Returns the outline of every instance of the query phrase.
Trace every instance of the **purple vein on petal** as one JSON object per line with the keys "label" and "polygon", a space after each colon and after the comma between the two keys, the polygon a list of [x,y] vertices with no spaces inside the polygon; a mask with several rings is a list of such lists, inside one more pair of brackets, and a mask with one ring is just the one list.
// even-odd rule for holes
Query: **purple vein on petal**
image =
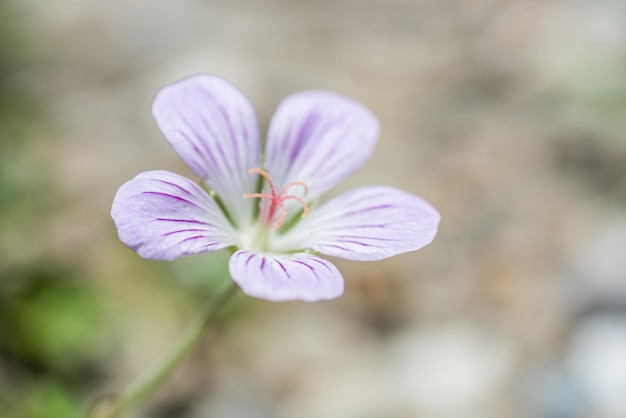
{"label": "purple vein on petal", "polygon": [[292,147],[289,157],[289,161],[292,165],[304,143],[306,139],[310,138],[311,131],[315,122],[319,119],[319,115],[315,112],[311,112],[307,117],[305,121],[302,125],[296,137],[296,140]]}
{"label": "purple vein on petal", "polygon": [[289,279],[291,276],[288,271],[280,261],[276,260],[275,261],[283,271]]}
{"label": "purple vein on petal", "polygon": [[343,243],[348,243],[357,245],[365,247],[383,248],[385,248],[380,246],[372,244],[369,244],[361,242],[349,240],[340,240],[342,239],[338,240]]}
{"label": "purple vein on petal", "polygon": [[[249,134],[247,124],[243,122],[246,119],[242,113],[240,108],[236,108],[236,113],[238,118],[239,126],[241,127],[241,131],[243,142],[243,145],[241,141],[236,140],[236,152],[238,161],[242,166],[246,164],[245,157],[246,148],[245,150],[245,144],[249,143]],[[243,151],[241,148],[244,144]],[[243,154],[243,159],[241,158]]]}
{"label": "purple vein on petal", "polygon": [[349,229],[368,228],[387,228],[388,226],[388,224],[365,224],[363,225],[352,225],[344,226],[343,229]]}
{"label": "purple vein on petal", "polygon": [[345,247],[335,244],[326,244],[325,247],[334,248],[344,251],[351,251],[351,250]]}
{"label": "purple vein on petal", "polygon": [[332,121],[329,121],[322,126],[317,134],[321,138],[328,134],[329,131],[335,126],[343,125],[345,120],[345,115],[343,115]]}
{"label": "purple vein on petal", "polygon": [[[247,143],[250,137],[249,134],[248,128],[246,124],[242,122],[240,125],[242,129],[242,133],[245,140],[246,140],[245,143]],[[245,117],[242,112],[240,108],[238,106],[237,110],[237,114],[239,118],[239,121],[245,121]]]}
{"label": "purple vein on petal", "polygon": [[174,199],[196,207],[204,211],[205,209],[200,206],[197,204],[181,197],[162,192],[148,191],[144,191],[140,193],[143,194],[158,195],[162,196],[169,197]]}
{"label": "purple vein on petal", "polygon": [[343,235],[337,235],[336,237],[337,239],[342,241],[343,242],[349,242],[343,239],[345,238],[352,239],[370,240],[377,241],[394,242],[403,241],[403,239],[390,238],[374,237],[369,237],[358,235],[345,235],[341,234]]}
{"label": "purple vein on petal", "polygon": [[[239,139],[232,126],[232,123],[227,112],[214,95],[207,91],[203,91],[202,93],[204,97],[213,104],[215,108],[222,117],[222,120],[225,125],[235,146],[233,148],[236,154],[237,161],[239,158]],[[231,171],[232,170],[236,169],[229,164],[230,159],[226,158],[225,152],[220,141],[215,141],[214,145],[216,146],[223,160]],[[215,130],[206,123],[209,121],[203,120],[203,124],[214,137],[220,137]]]}
{"label": "purple vein on petal", "polygon": [[294,263],[300,264],[305,266],[312,271],[314,271],[314,268],[308,264],[302,261],[298,260],[293,260]]}
{"label": "purple vein on petal", "polygon": [[383,205],[373,206],[369,207],[342,213],[342,216],[349,216],[358,214],[362,213],[366,213],[372,211],[382,209],[394,208],[396,206],[389,204],[385,204]]}
{"label": "purple vein on petal", "polygon": [[307,260],[310,261],[315,262],[321,265],[326,268],[326,269],[332,273],[332,269],[325,263],[322,261],[315,258],[309,257],[307,257]]}
{"label": "purple vein on petal", "polygon": [[236,120],[230,120],[228,125],[230,130],[234,132],[234,128],[230,125],[234,124],[239,126],[239,135],[235,141],[235,152],[238,163],[240,167],[245,168],[246,162],[247,153],[250,152],[250,153],[255,152],[251,149],[247,151],[245,144],[249,144],[249,135],[243,114],[242,115],[241,109],[237,108],[235,111]]}
{"label": "purple vein on petal", "polygon": [[193,195],[191,192],[179,185],[175,183],[170,182],[165,180],[159,179],[155,180],[161,183],[174,187],[188,195]]}
{"label": "purple vein on petal", "polygon": [[[337,150],[337,146],[334,146],[327,150],[325,154],[320,160],[323,164],[320,166],[320,170],[325,170],[327,165],[332,164],[334,161],[333,156],[338,156]],[[340,118],[338,118],[338,121],[330,121],[326,124],[325,129],[327,132],[333,126],[344,125],[342,133],[337,135],[338,138],[344,136],[343,132],[348,131],[348,127],[343,122],[343,117]],[[322,137],[322,135],[319,136]]]}
{"label": "purple vein on petal", "polygon": [[235,146],[233,148],[235,152],[237,161],[240,161],[239,148],[239,139],[234,130],[232,123],[225,110],[220,106],[218,106],[219,111],[222,115],[228,131]]}
{"label": "purple vein on petal", "polygon": [[[204,130],[206,132],[199,132],[196,127],[188,123],[189,128],[195,133],[198,138],[203,138],[204,136],[208,136],[214,138],[219,137],[213,128],[211,121],[204,118],[201,118],[199,122]],[[213,153],[213,147],[219,147],[219,141],[214,141],[214,144],[207,141],[200,141],[207,155],[211,156],[212,163],[217,166],[217,162],[214,158]]]}
{"label": "purple vein on petal", "polygon": [[175,222],[199,224],[204,225],[211,226],[215,226],[215,224],[209,223],[204,221],[200,221],[191,219],[178,219],[160,218],[156,218],[157,221]]}
{"label": "purple vein on petal", "polygon": [[[330,129],[336,126],[340,126],[341,131],[335,135],[339,138],[344,137],[349,132],[350,124],[345,124],[345,116],[341,116],[332,121],[328,121],[324,127],[321,134],[319,135],[321,139]],[[335,145],[326,151],[325,155],[320,159],[322,162],[321,170],[325,169],[327,165],[334,163],[333,155],[335,158],[341,154],[337,152],[337,146]]]}
{"label": "purple vein on petal", "polygon": [[[189,237],[179,241],[178,245],[179,245],[185,242],[203,238],[207,238],[206,237],[205,235],[198,235],[190,237]],[[212,243],[208,245],[206,246],[209,246],[218,245],[216,244],[218,243]]]}
{"label": "purple vein on petal", "polygon": [[[201,140],[197,141],[192,140],[184,131],[180,131],[181,135],[189,142],[197,155],[203,158],[208,158],[214,167],[218,167],[217,162],[214,157],[209,146],[206,142]],[[183,124],[187,126],[188,130],[193,134],[195,134],[198,138],[202,138],[202,135],[199,135],[194,126],[190,121],[181,115],[180,117]],[[201,152],[197,145],[199,143],[204,152]]]}
{"label": "purple vein on petal", "polygon": [[208,249],[215,246],[219,245],[219,243],[209,243],[205,245],[201,248],[205,249]]}
{"label": "purple vein on petal", "polygon": [[[191,138],[184,130],[178,130],[179,134],[189,143],[194,150],[197,156],[202,156],[200,157],[208,156],[212,161],[210,162],[215,163],[212,157],[209,149],[205,141],[196,141]],[[185,125],[190,133],[197,135],[198,134],[195,129],[193,124],[187,119],[184,116],[180,115],[180,119],[183,125]],[[204,152],[202,152],[198,147],[199,144],[202,147]]]}
{"label": "purple vein on petal", "polygon": [[319,282],[320,279],[318,274],[314,267],[302,261],[296,260],[294,260],[294,262],[305,266],[312,272],[318,282]]}
{"label": "purple vein on petal", "polygon": [[[229,164],[229,160],[226,153],[223,148],[222,141],[216,139],[211,145],[218,151],[220,159],[226,166],[226,170],[233,170],[233,167]],[[220,135],[214,130],[209,121],[203,119],[201,122],[203,127],[205,128],[208,134],[214,137],[219,138]]]}
{"label": "purple vein on petal", "polygon": [[168,236],[173,235],[178,233],[187,232],[208,232],[204,229],[200,229],[194,228],[195,229],[190,229],[178,230],[165,233],[163,236]]}
{"label": "purple vein on petal", "polygon": [[355,206],[355,205],[364,201],[371,202],[371,201],[375,201],[382,197],[384,199],[388,199],[388,193],[384,192],[377,192],[377,193],[360,196],[357,198],[352,197],[354,196],[349,196],[352,198],[345,202],[350,204],[350,206]]}

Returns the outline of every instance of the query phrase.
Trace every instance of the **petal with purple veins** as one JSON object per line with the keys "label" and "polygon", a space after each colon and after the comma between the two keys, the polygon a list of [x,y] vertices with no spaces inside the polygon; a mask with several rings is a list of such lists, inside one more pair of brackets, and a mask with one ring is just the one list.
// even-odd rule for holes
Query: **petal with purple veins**
{"label": "petal with purple veins", "polygon": [[325,260],[310,254],[302,253],[287,255],[276,255],[260,254],[244,250],[240,250],[233,254],[229,262],[230,273],[233,279],[247,295],[273,301],[301,300],[308,301],[316,301],[336,298],[343,293],[344,283],[341,275],[334,265]]}
{"label": "petal with purple veins", "polygon": [[353,260],[367,261],[382,259],[406,252],[416,250],[430,243],[435,237],[440,219],[439,213],[426,201],[416,196],[394,188],[380,186],[378,187],[364,187],[347,192],[329,201],[313,211],[275,244],[277,249],[292,248],[311,249],[323,254]]}
{"label": "petal with purple veins", "polygon": [[[279,189],[293,182],[305,182],[308,187],[307,201],[315,199],[361,166],[370,156],[376,143],[379,131],[378,121],[370,111],[359,103],[335,93],[320,91],[306,91],[291,95],[282,101],[272,119],[270,124],[265,155],[265,167]],[[300,187],[292,190],[300,192]]]}
{"label": "petal with purple veins", "polygon": [[255,191],[256,177],[248,174],[248,169],[259,166],[260,156],[260,144],[257,120],[253,109],[246,97],[232,85],[221,78],[209,75],[196,75],[162,88],[155,98],[152,109],[154,117],[160,129],[173,148],[194,172],[221,198],[234,220],[245,222],[251,218],[254,202],[242,199],[242,193]]}
{"label": "petal with purple veins", "polygon": [[234,233],[231,226],[214,200],[199,186],[187,178],[165,171],[143,172],[120,187],[114,199],[111,214],[117,227],[119,236],[122,241],[141,256],[148,259],[171,260],[182,256],[218,250],[232,245]]}

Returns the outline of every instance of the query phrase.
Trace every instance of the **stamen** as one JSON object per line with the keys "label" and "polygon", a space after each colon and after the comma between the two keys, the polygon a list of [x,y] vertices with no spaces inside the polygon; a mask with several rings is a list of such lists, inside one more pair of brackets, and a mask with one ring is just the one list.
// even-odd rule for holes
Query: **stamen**
{"label": "stamen", "polygon": [[301,198],[294,196],[289,195],[284,197],[283,200],[291,199],[295,200],[302,205],[303,209],[303,214],[302,212],[301,218],[304,218],[308,213],[308,206]]}
{"label": "stamen", "polygon": [[287,191],[290,188],[294,186],[299,186],[303,187],[304,191],[304,195],[305,197],[308,193],[308,186],[304,183],[299,181],[295,181],[290,183],[283,188],[281,193],[283,193]]}
{"label": "stamen", "polygon": [[284,204],[281,200],[279,203],[279,206],[281,210],[281,214],[279,219],[276,224],[272,227],[272,231],[276,231],[282,224],[286,216],[286,209]]}
{"label": "stamen", "polygon": [[265,198],[274,199],[274,196],[269,194],[259,193],[247,193],[242,195],[245,198]]}
{"label": "stamen", "polygon": [[259,168],[253,168],[248,171],[249,175],[250,174],[256,173],[264,177],[270,187],[272,194],[275,195],[276,193],[275,187],[272,180],[267,172]]}
{"label": "stamen", "polygon": [[302,198],[292,195],[287,195],[288,189],[294,186],[301,186],[304,190],[304,196],[308,195],[308,188],[305,183],[298,181],[292,182],[287,185],[278,193],[268,173],[260,168],[253,168],[248,171],[251,175],[255,173],[261,175],[266,181],[270,189],[270,193],[249,193],[243,194],[243,198],[266,198],[271,200],[271,204],[265,214],[265,221],[269,223],[274,216],[277,209],[279,208],[281,213],[276,223],[272,228],[272,231],[276,231],[281,226],[285,219],[287,212],[284,202],[285,200],[290,199],[294,200],[300,204],[303,208],[303,212],[300,218],[304,218],[308,213],[308,206]]}

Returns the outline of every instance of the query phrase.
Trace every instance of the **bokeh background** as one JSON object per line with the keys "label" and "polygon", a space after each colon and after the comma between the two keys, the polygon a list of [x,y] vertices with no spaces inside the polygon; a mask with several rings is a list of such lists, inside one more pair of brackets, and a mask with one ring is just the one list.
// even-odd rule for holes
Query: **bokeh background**
{"label": "bokeh background", "polygon": [[162,137],[150,115],[151,101],[159,87],[194,73],[209,72],[223,76],[244,91],[255,106],[263,133],[280,98],[302,89],[330,89],[362,101],[380,118],[382,131],[376,153],[364,167],[333,191],[333,195],[358,185],[389,184],[413,192],[432,202],[443,214],[438,238],[425,249],[373,264],[335,260],[346,279],[346,295],[327,303],[271,303],[240,296],[161,390],[137,413],[137,417],[166,418],[624,418],[626,409],[626,0],[225,0],[205,1],[1,0],[0,5],[0,416],[14,418],[72,418],[99,396],[116,392],[161,354],[200,304],[227,280],[226,254],[207,254],[166,263],[143,260],[119,242],[108,212],[117,187],[143,170],[162,169],[192,175]]}

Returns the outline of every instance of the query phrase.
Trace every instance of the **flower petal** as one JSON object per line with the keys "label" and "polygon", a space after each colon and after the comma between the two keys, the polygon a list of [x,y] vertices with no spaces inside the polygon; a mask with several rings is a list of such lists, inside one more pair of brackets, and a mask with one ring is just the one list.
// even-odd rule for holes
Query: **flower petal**
{"label": "flower petal", "polygon": [[308,301],[315,301],[335,298],[342,294],[344,286],[342,276],[333,264],[321,258],[304,253],[288,255],[273,255],[261,254],[240,250],[231,257],[229,265],[231,275],[245,293],[251,296],[273,301],[301,300]]}
{"label": "flower petal", "polygon": [[247,220],[251,218],[254,203],[249,199],[243,199],[241,194],[255,191],[256,177],[248,174],[248,169],[259,166],[260,154],[260,145],[257,121],[253,108],[243,94],[229,83],[218,77],[207,75],[196,75],[162,88],[155,98],[152,109],[155,120],[165,137],[180,156],[197,175],[204,180],[209,187],[219,195],[235,221]]}
{"label": "flower petal", "polygon": [[306,183],[308,187],[307,200],[312,200],[335,185],[362,165],[371,155],[379,133],[379,125],[377,119],[367,108],[352,100],[334,93],[321,91],[305,91],[290,96],[282,101],[270,123],[265,156],[266,169],[273,179],[277,187],[283,187],[289,183],[298,181]]}
{"label": "flower petal", "polygon": [[440,217],[439,213],[426,201],[416,196],[394,188],[381,186],[359,188],[340,195],[316,209],[298,224],[277,243],[276,248],[293,248],[311,249],[326,255],[339,257],[352,260],[368,261],[382,259],[406,252],[416,250],[430,243],[436,235]]}
{"label": "flower petal", "polygon": [[165,171],[152,171],[142,173],[120,187],[113,202],[111,215],[117,227],[120,239],[144,258],[163,260],[171,260],[182,256],[218,250],[233,245],[232,228],[214,200],[199,186],[187,178]]}

